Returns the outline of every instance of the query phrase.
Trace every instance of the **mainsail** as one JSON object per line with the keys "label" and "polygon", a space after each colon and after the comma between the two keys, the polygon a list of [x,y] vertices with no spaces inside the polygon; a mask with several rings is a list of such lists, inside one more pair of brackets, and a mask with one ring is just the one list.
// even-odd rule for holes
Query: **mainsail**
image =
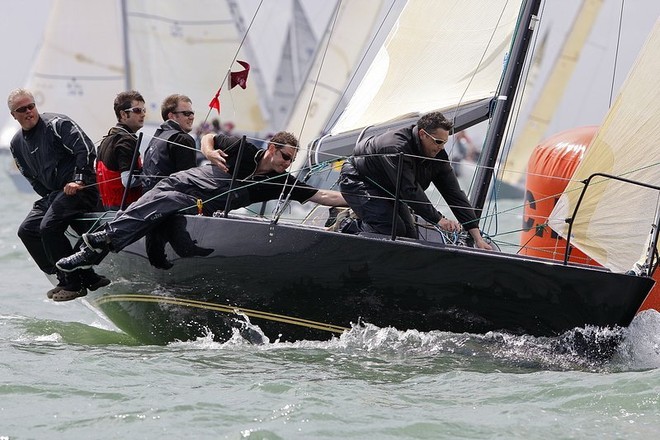
{"label": "mainsail", "polygon": [[339,133],[394,119],[408,113],[420,113],[494,96],[498,84],[520,10],[521,1],[491,0],[476,0],[467,2],[456,0],[409,0],[402,12],[398,21],[392,29],[342,115],[332,129],[332,133]]}
{"label": "mainsail", "polygon": [[[660,21],[658,19],[621,91],[588,149],[582,162],[576,170],[572,180],[559,200],[548,220],[551,227],[565,239],[568,233],[568,225],[565,220],[572,217],[582,186],[581,181],[598,172],[656,185],[660,182],[660,150],[657,146],[657,140],[660,136],[660,88],[657,83],[660,71]],[[660,202],[656,191],[646,188],[596,176],[592,181],[573,221],[570,243],[612,271],[627,271],[644,254],[648,246],[651,226]]]}

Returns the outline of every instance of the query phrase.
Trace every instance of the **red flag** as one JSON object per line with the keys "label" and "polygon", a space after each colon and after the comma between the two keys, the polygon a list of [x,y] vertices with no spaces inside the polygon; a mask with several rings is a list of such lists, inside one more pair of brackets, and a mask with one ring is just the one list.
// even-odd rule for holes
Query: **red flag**
{"label": "red flag", "polygon": [[[247,79],[250,68],[250,65],[246,62],[238,60],[237,61],[240,65],[244,67],[244,70],[235,72],[230,72],[230,89],[234,88],[237,85],[244,89],[246,88],[247,84]],[[221,91],[221,87],[210,102],[208,107],[216,109],[220,114],[220,104],[219,95]]]}
{"label": "red flag", "polygon": [[230,89],[238,85],[242,88],[245,89],[247,85],[247,79],[250,68],[250,65],[246,62],[238,60],[237,61],[240,65],[244,67],[244,70],[235,72],[231,72],[230,77]]}
{"label": "red flag", "polygon": [[217,92],[214,97],[210,102],[209,105],[210,108],[215,108],[217,111],[219,115],[220,112],[220,106],[219,95],[221,91],[221,87]]}

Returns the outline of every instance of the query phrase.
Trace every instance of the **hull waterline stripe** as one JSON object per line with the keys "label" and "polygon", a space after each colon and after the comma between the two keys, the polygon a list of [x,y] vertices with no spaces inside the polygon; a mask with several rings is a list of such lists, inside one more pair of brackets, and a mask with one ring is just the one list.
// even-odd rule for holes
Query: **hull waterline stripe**
{"label": "hull waterline stripe", "polygon": [[321,330],[327,331],[340,334],[349,330],[349,328],[297,318],[255,310],[201,301],[153,295],[142,295],[125,294],[121,295],[106,295],[92,301],[95,306],[100,306],[106,303],[119,302],[130,302],[163,303],[217,311],[233,314],[243,313],[249,317],[262,319]]}

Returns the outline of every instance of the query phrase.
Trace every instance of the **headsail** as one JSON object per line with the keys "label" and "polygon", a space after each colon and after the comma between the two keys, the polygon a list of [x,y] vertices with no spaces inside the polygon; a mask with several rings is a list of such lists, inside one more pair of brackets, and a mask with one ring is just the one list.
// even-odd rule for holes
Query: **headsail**
{"label": "headsail", "polygon": [[[660,21],[658,20],[620,92],[567,188],[555,207],[549,219],[549,226],[565,238],[569,229],[564,219],[572,216],[582,185],[580,181],[597,172],[605,173],[656,185],[660,182],[660,149],[657,144],[660,133],[660,87],[657,82],[660,71]],[[648,246],[650,228],[660,202],[656,191],[599,177],[593,181],[586,193],[573,224],[571,243],[592,258],[612,270],[621,272],[630,269],[645,251]]]}

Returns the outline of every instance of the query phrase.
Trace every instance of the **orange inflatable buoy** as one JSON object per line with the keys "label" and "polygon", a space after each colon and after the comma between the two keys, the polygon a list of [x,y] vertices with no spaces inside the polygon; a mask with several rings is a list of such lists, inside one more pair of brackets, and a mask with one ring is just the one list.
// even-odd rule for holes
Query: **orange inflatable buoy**
{"label": "orange inflatable buoy", "polygon": [[[529,160],[526,181],[526,190],[523,220],[523,231],[520,238],[521,254],[563,261],[567,242],[546,225],[549,216],[581,160],[587,147],[593,138],[597,130],[598,126],[587,126],[564,131],[549,138],[535,148]],[[573,248],[570,252],[569,261],[579,263],[594,265],[600,265],[577,249]]]}
{"label": "orange inflatable buoy", "polygon": [[[523,231],[521,235],[521,254],[563,261],[566,248],[566,241],[545,225],[550,214],[580,162],[598,127],[594,126],[586,126],[565,131],[551,137],[536,147],[529,160],[526,181],[526,196],[523,220]],[[660,311],[660,268],[652,275],[656,283],[639,310],[654,309]],[[597,266],[599,264],[579,250],[574,248],[570,252],[569,261]]]}

